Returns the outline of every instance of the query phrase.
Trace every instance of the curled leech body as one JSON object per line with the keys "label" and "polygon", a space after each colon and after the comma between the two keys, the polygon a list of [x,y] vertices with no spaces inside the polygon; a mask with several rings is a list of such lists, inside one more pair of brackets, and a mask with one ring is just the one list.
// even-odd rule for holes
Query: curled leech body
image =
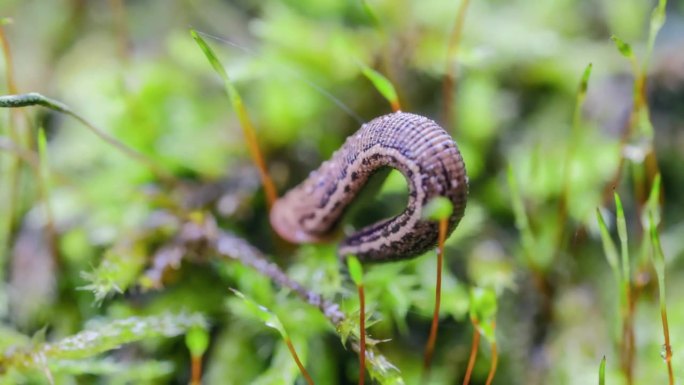
{"label": "curled leech body", "polygon": [[438,223],[421,218],[423,208],[431,199],[441,196],[448,198],[453,206],[453,211],[448,220],[447,236],[455,229],[464,214],[468,190],[465,166],[461,155],[455,143],[449,134],[432,120],[415,114],[396,112],[375,119],[365,124],[353,135],[325,162],[302,182],[276,201],[270,213],[270,221],[275,231],[283,238],[294,243],[312,243],[327,240],[335,230],[346,209],[374,173],[385,166],[399,170],[407,180],[409,195],[406,209],[397,216],[380,221],[360,229],[342,240],[338,248],[338,253],[342,258],[353,253],[363,262],[400,260],[415,257],[435,247],[438,239]]}

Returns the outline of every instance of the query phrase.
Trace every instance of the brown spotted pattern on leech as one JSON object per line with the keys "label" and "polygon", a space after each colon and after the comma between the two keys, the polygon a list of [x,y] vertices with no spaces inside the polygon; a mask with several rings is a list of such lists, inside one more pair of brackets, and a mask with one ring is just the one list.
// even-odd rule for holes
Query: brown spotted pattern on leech
{"label": "brown spotted pattern on leech", "polygon": [[438,237],[438,224],[434,222],[421,219],[423,206],[436,196],[445,196],[452,202],[454,210],[449,220],[448,233],[453,232],[464,213],[467,197],[467,177],[464,163],[458,148],[449,134],[432,120],[410,113],[396,112],[375,119],[364,125],[353,135],[325,162],[305,180],[276,201],[270,213],[270,221],[276,232],[286,240],[296,243],[316,242],[329,239],[345,210],[373,173],[386,166],[398,169],[407,179],[409,191],[407,207],[403,212],[396,216],[365,227],[343,239],[337,253],[342,257],[353,253],[363,261],[384,261],[410,258],[423,253],[436,245]]}

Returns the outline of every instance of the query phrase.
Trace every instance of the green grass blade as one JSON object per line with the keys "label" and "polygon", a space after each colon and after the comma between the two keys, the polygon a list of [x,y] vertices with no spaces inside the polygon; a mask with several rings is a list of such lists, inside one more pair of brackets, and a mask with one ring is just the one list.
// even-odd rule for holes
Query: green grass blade
{"label": "green grass blade", "polygon": [[231,288],[230,289],[233,293],[244,302],[251,314],[263,321],[265,325],[278,331],[283,339],[288,340],[289,336],[277,315],[273,313],[267,308],[257,303],[239,291]]}
{"label": "green grass blade", "polygon": [[631,281],[630,274],[630,265],[628,243],[628,236],[626,223],[623,206],[620,198],[618,194],[614,193],[616,208],[616,221],[618,236],[621,246],[621,262],[623,283]]}
{"label": "green grass blade", "polygon": [[361,264],[356,256],[351,255],[346,258],[349,271],[350,275],[356,286],[363,286],[363,272]]}
{"label": "green grass blade", "polygon": [[233,85],[225,69],[211,48],[201,36],[193,29],[191,29],[190,33],[192,37],[198,45],[205,55],[214,70],[222,79],[227,90],[232,103],[233,103],[237,110],[236,104],[242,104],[241,97]]}
{"label": "green grass blade", "polygon": [[631,45],[623,41],[619,38],[616,36],[614,34],[611,38],[615,44],[619,52],[625,57],[631,60],[635,59]]}
{"label": "green grass blade", "polygon": [[601,361],[599,369],[599,385],[605,385],[605,373],[606,357],[604,356]]}
{"label": "green grass blade", "polygon": [[609,231],[602,215],[599,209],[597,207],[596,211],[597,221],[599,225],[600,233],[602,241],[604,252],[607,260],[618,281],[620,281],[621,273],[619,265],[619,259],[617,249],[615,244],[610,235]]}
{"label": "green grass blade", "polygon": [[647,53],[644,65],[642,71],[645,73],[647,70],[647,64],[652,54],[656,38],[658,34],[665,22],[666,18],[666,12],[667,0],[659,0],[658,5],[653,9],[650,20],[649,31],[649,35],[647,45]]}
{"label": "green grass blade", "polygon": [[384,76],[378,72],[371,68],[363,64],[362,65],[362,73],[371,81],[374,86],[380,93],[390,104],[394,111],[400,110],[400,105],[397,93],[394,87],[390,81]]}

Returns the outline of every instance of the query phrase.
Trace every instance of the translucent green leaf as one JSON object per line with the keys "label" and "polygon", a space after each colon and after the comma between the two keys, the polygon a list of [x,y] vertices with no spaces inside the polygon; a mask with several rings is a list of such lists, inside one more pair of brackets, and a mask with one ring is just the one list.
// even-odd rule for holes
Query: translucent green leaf
{"label": "translucent green leaf", "polygon": [[192,357],[201,357],[206,350],[209,344],[209,335],[206,329],[199,327],[192,327],[186,334],[185,341],[188,348],[190,352]]}
{"label": "translucent green leaf", "polygon": [[470,317],[482,323],[490,321],[496,317],[497,309],[497,304],[496,293],[491,289],[476,287],[470,289]]}
{"label": "translucent green leaf", "polygon": [[425,219],[436,220],[436,221],[449,218],[453,212],[453,205],[449,199],[443,196],[439,196],[429,201],[423,208],[422,217]]}
{"label": "translucent green leaf", "polygon": [[626,43],[616,36],[615,35],[611,36],[611,40],[613,40],[618,50],[623,56],[631,59],[634,57],[633,52],[631,46],[627,43]]}
{"label": "translucent green leaf", "polygon": [[585,69],[582,76],[580,83],[580,85],[578,95],[578,101],[580,101],[584,100],[585,95],[588,88],[588,84],[592,69],[592,63],[589,63]]}
{"label": "translucent green leaf", "polygon": [[659,286],[659,292],[661,304],[661,307],[664,307],[665,295],[665,269],[666,271],[665,259],[661,244],[656,222],[653,215],[650,215],[649,228],[653,250],[653,262],[657,277]]}
{"label": "translucent green leaf", "polygon": [[243,122],[243,118],[246,117],[246,112],[240,95],[230,79],[224,67],[218,59],[214,52],[211,48],[199,34],[195,30],[191,29],[190,32],[192,37],[201,49],[217,74],[221,77],[224,82],[224,86],[234,108],[238,114],[242,125],[245,126],[245,122]]}
{"label": "translucent green leaf", "polygon": [[363,64],[362,65],[362,73],[371,81],[374,86],[381,94],[394,108],[399,106],[399,102],[397,94],[395,89],[391,82],[384,76],[378,72],[371,68]]}
{"label": "translucent green leaf", "polygon": [[616,221],[618,236],[621,243],[621,252],[622,274],[623,282],[628,282],[630,279],[630,266],[628,242],[628,236],[625,216],[623,206],[620,198],[618,194],[614,193],[616,208]]}
{"label": "translucent green leaf", "polygon": [[597,207],[596,211],[596,215],[599,226],[603,247],[606,258],[611,268],[618,279],[620,278],[620,274],[619,259],[617,249],[610,235],[610,233],[599,209]]}
{"label": "translucent green leaf", "polygon": [[470,291],[470,316],[479,333],[487,339],[490,343],[495,341],[495,325],[497,309],[497,300],[495,291],[493,289],[489,289],[477,287],[473,287]]}
{"label": "translucent green leaf", "polygon": [[606,357],[604,356],[601,361],[599,369],[599,385],[605,385],[605,373]]}
{"label": "translucent green leaf", "polygon": [[363,286],[363,270],[361,264],[356,256],[351,255],[346,258],[349,271],[350,275],[356,286]]}
{"label": "translucent green leaf", "polygon": [[666,12],[667,0],[659,0],[658,4],[653,10],[651,14],[649,29],[649,34],[647,46],[648,57],[650,57],[654,46],[655,40],[660,30],[665,23],[666,16]]}
{"label": "translucent green leaf", "polygon": [[255,302],[237,290],[231,288],[230,290],[246,304],[249,311],[255,316],[264,322],[265,325],[278,331],[283,339],[289,339],[289,337],[279,318],[267,308]]}

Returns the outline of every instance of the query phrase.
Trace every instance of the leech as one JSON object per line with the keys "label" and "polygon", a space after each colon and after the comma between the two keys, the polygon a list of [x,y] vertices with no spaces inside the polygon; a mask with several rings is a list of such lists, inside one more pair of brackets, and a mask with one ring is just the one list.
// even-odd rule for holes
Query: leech
{"label": "leech", "polygon": [[337,252],[342,258],[353,253],[363,262],[400,260],[417,256],[435,247],[438,239],[438,223],[421,218],[423,207],[434,197],[445,196],[453,203],[453,212],[449,219],[447,235],[456,228],[465,211],[468,187],[464,162],[456,144],[446,131],[430,119],[410,113],[396,112],[375,119],[364,125],[353,135],[325,162],[306,179],[275,202],[270,214],[270,220],[273,227],[280,236],[293,243],[311,243],[329,240],[347,207],[351,203],[373,173],[383,167],[391,167],[400,171],[406,178],[409,190],[408,205],[401,214],[365,227],[342,239]]}

